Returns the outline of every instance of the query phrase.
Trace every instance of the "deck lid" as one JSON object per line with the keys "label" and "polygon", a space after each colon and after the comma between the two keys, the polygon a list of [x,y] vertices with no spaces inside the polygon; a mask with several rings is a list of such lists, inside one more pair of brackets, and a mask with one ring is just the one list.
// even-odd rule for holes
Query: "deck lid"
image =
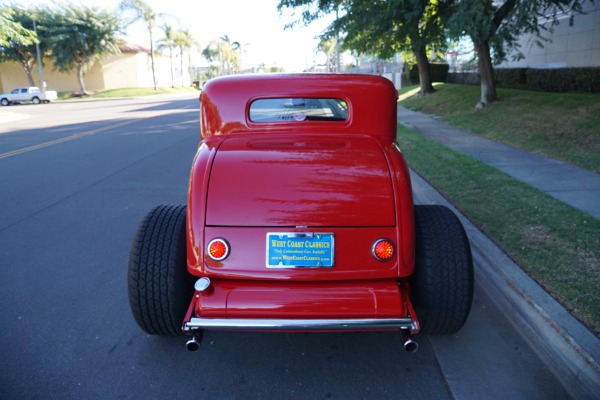
{"label": "deck lid", "polygon": [[227,138],[220,147],[215,157],[210,176],[207,206],[206,224],[210,226],[326,226],[339,227],[394,226],[395,222],[393,191],[387,163],[381,147],[375,139],[367,136],[355,136],[323,135],[315,136],[281,135],[261,136],[253,135],[248,137],[239,136]]}

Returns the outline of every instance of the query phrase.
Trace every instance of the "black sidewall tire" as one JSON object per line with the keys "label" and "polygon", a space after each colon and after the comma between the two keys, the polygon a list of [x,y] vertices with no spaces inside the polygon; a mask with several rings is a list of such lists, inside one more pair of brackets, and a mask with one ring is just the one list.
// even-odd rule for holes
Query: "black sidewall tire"
{"label": "black sidewall tire", "polygon": [[1,101],[1,105],[3,106],[7,106],[11,104],[10,103],[7,99],[2,99]]}
{"label": "black sidewall tire", "polygon": [[468,239],[462,224],[451,210],[443,206],[415,206],[416,261],[414,274],[411,278],[411,298],[418,318],[421,324],[421,333],[431,335],[449,335],[458,332],[466,322],[472,303],[474,284],[474,275],[471,251]]}
{"label": "black sidewall tire", "polygon": [[32,98],[33,105],[34,104],[40,104],[41,102],[39,98],[37,97],[36,97]]}
{"label": "black sidewall tire", "polygon": [[133,242],[129,260],[128,277],[128,291],[131,310],[138,325],[147,333],[168,336],[178,336],[183,334],[181,328],[184,317],[193,295],[193,278],[187,271],[186,236],[186,207],[179,205],[164,205],[156,208],[149,213],[139,226]]}

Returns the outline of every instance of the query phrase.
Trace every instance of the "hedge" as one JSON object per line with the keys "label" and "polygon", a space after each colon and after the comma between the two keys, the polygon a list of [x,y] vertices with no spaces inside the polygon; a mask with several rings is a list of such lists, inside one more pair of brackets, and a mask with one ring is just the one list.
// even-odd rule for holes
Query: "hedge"
{"label": "hedge", "polygon": [[[430,63],[431,82],[447,82],[448,79],[449,65],[444,63]],[[418,68],[417,64],[413,64],[409,70],[409,79],[412,84],[417,84],[420,82],[419,77]]]}
{"label": "hedge", "polygon": [[[600,92],[600,68],[591,68],[570,68],[548,69],[506,68],[499,68],[494,70],[497,86],[504,87],[551,92],[589,92],[596,93]],[[452,83],[456,83],[479,84],[479,79],[474,80],[473,73],[463,74],[458,74],[450,73],[448,81]]]}
{"label": "hedge", "polygon": [[560,69],[531,69],[527,70],[527,85],[530,89],[554,92],[600,92],[600,68],[564,68]]}

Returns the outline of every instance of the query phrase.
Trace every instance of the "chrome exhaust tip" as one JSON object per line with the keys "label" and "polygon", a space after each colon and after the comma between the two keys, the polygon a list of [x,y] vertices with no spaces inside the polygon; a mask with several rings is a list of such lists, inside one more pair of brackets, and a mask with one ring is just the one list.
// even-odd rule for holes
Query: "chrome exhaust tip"
{"label": "chrome exhaust tip", "polygon": [[200,344],[197,340],[196,335],[194,334],[191,339],[186,342],[186,349],[191,352],[195,352],[199,350]]}
{"label": "chrome exhaust tip", "polygon": [[404,350],[408,353],[413,353],[417,351],[418,349],[418,343],[413,340],[412,336],[409,332],[405,330],[401,330],[401,335],[402,337]]}

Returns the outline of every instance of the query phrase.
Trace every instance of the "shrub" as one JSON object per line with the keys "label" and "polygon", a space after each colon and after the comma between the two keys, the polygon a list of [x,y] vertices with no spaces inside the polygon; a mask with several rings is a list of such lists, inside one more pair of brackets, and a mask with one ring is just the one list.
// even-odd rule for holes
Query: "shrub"
{"label": "shrub", "polygon": [[553,92],[600,92],[600,68],[563,68],[559,69],[531,69],[527,70],[527,85],[529,89]]}
{"label": "shrub", "polygon": [[[583,92],[600,93],[600,68],[596,67],[590,67],[587,68],[532,69],[522,68],[501,68],[495,69],[495,79],[498,87],[502,87],[551,92]],[[468,84],[479,84],[479,77],[474,73],[451,73],[448,79],[449,83]]]}
{"label": "shrub", "polygon": [[[432,82],[447,82],[448,78],[449,65],[445,63],[430,63],[430,71]],[[409,79],[412,84],[417,84],[420,82],[417,64],[413,64],[409,70]]]}
{"label": "shrub", "polygon": [[499,86],[511,88],[518,88],[522,89],[527,83],[527,68],[499,68],[494,70],[496,82]]}

